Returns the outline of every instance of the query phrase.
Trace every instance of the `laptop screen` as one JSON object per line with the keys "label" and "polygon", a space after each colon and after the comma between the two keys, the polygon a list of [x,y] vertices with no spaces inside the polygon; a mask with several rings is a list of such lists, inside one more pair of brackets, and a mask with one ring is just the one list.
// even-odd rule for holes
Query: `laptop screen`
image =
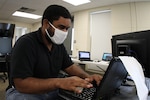
{"label": "laptop screen", "polygon": [[79,60],[90,60],[90,52],[86,51],[79,51]]}
{"label": "laptop screen", "polygon": [[96,97],[99,98],[107,96],[112,96],[113,94],[114,92],[115,94],[116,89],[120,87],[123,81],[127,75],[127,72],[123,64],[119,58],[113,58],[110,63],[104,75],[99,87],[97,87],[97,93]]}
{"label": "laptop screen", "polygon": [[112,58],[112,54],[110,53],[103,53],[102,60],[105,61],[110,61]]}

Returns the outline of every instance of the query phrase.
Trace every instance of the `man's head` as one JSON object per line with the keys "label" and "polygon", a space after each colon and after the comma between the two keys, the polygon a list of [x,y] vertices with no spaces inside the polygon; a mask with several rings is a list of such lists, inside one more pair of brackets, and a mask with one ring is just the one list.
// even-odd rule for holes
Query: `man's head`
{"label": "man's head", "polygon": [[43,14],[42,23],[43,25],[43,20],[46,19],[52,23],[53,23],[54,20],[57,20],[61,17],[71,19],[71,15],[68,10],[64,7],[59,5],[52,5],[48,6],[45,10]]}
{"label": "man's head", "polygon": [[71,15],[67,9],[61,6],[57,5],[49,5],[51,6],[47,7],[43,14],[42,23],[42,28],[44,31],[42,32],[47,33],[44,35],[48,37],[47,40],[49,37],[49,40],[56,44],[62,44],[66,37],[67,37],[68,29],[70,27],[71,23]]}

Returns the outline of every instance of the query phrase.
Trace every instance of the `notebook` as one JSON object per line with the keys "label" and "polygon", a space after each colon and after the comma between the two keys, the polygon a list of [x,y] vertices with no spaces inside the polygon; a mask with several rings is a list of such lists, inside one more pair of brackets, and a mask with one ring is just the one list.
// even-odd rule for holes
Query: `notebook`
{"label": "notebook", "polygon": [[90,52],[86,51],[80,51],[78,52],[79,58],[79,60],[82,61],[91,61]]}
{"label": "notebook", "polygon": [[[121,85],[125,78],[126,78],[127,74],[127,72],[123,64],[119,58],[113,58],[110,62],[110,63],[102,79],[100,84],[99,85],[99,86],[93,88],[97,88],[96,89],[96,90],[93,94],[92,92],[92,96],[90,95],[92,97],[87,96],[85,96],[89,98],[82,97],[84,98],[81,97],[83,96],[87,94],[89,93],[83,94],[81,92],[81,96],[80,94],[76,94],[70,91],[69,92],[65,90],[60,89],[59,92],[59,96],[65,100],[98,100],[104,98],[108,98],[112,96]],[[92,89],[92,90],[93,91],[95,89]],[[88,90],[86,89],[85,89],[86,91]],[[83,90],[84,92],[84,89]]]}

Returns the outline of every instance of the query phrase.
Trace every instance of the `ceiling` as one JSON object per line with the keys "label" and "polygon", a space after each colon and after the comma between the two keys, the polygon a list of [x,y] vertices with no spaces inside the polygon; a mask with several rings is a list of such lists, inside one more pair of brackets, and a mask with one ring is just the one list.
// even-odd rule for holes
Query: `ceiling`
{"label": "ceiling", "polygon": [[82,10],[98,7],[110,5],[115,4],[126,3],[131,2],[146,1],[150,1],[148,0],[91,0],[91,3],[89,3],[82,5],[78,6],[74,6],[65,2],[64,2],[61,0],[0,0],[0,20],[17,21],[17,22],[32,23],[30,24],[37,22],[39,22],[41,19],[36,20],[32,19],[16,17],[12,16],[12,12],[13,14],[14,12],[22,7],[31,8],[29,9],[33,9],[36,10],[32,12],[32,13],[40,15],[42,15],[44,10],[45,10],[46,7],[52,4],[57,4],[62,5],[68,9],[71,13]]}

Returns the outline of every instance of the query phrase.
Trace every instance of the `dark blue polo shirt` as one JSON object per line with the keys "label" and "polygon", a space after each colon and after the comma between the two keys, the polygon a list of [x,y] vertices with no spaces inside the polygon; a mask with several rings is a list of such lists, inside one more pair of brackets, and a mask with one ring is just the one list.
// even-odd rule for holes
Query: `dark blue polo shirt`
{"label": "dark blue polo shirt", "polygon": [[[73,63],[66,50],[63,44],[59,45],[53,44],[51,51],[48,50],[48,49],[43,42],[40,28],[39,30],[25,35],[18,39],[18,41],[16,42],[14,47],[12,51],[11,64],[11,78],[25,78],[30,77],[43,78],[41,79],[48,78],[54,78],[58,76],[59,71],[64,69],[72,65]],[[13,82],[11,79],[11,83],[13,86]]]}

